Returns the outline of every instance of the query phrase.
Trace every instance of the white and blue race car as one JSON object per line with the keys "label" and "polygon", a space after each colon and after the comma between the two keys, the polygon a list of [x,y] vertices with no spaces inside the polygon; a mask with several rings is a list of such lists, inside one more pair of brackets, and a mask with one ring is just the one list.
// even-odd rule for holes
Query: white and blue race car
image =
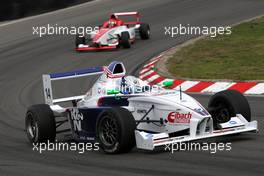
{"label": "white and blue race car", "polygon": [[[33,105],[28,108],[25,121],[26,125],[26,131],[28,138],[31,143],[37,143],[51,141],[55,141],[57,134],[61,132],[57,129],[64,123],[69,123],[71,132],[74,139],[90,142],[98,142],[101,149],[107,153],[118,153],[127,152],[136,146],[138,149],[153,150],[157,147],[175,143],[184,142],[201,139],[246,132],[257,132],[257,121],[251,121],[250,107],[245,97],[240,93],[236,91],[228,90],[217,93],[211,97],[207,108],[203,107],[200,103],[190,96],[180,91],[166,89],[171,85],[170,81],[163,82],[163,86],[150,86],[145,82],[133,76],[126,76],[125,66],[120,62],[112,62],[109,66],[101,67],[94,67],[86,69],[63,73],[47,74],[43,76],[45,104],[41,104]],[[52,82],[59,80],[83,77],[93,75],[100,75],[96,82],[88,92],[84,95],[55,99],[53,98],[52,87]],[[69,101],[72,105],[69,107],[61,105]]]}

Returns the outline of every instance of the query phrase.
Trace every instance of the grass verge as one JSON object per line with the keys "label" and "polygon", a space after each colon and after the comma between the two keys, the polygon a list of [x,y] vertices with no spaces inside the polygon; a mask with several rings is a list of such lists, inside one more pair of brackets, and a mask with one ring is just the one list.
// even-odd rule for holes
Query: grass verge
{"label": "grass verge", "polygon": [[172,55],[168,60],[167,67],[170,73],[177,78],[207,79],[242,80],[240,81],[255,80],[264,80],[264,17],[249,21],[232,27],[232,35],[222,35],[215,38],[207,37],[197,41],[194,43],[184,47]]}

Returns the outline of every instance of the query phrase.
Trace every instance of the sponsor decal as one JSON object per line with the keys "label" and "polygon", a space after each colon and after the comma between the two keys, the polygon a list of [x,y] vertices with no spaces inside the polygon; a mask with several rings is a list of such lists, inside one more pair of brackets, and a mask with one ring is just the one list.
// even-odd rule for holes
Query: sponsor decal
{"label": "sponsor decal", "polygon": [[99,86],[98,90],[98,94],[101,94],[101,88]]}
{"label": "sponsor decal", "polygon": [[137,113],[142,113],[146,114],[147,112],[147,110],[143,109],[139,109],[138,108]]}
{"label": "sponsor decal", "polygon": [[106,90],[104,88],[98,87],[97,89],[97,93],[103,95],[107,94],[106,93]]}
{"label": "sponsor decal", "polygon": [[148,139],[151,139],[153,136],[153,134],[148,133],[144,136]]}
{"label": "sponsor decal", "polygon": [[236,121],[232,121],[232,120],[228,122],[232,125],[237,124],[237,122]]}
{"label": "sponsor decal", "polygon": [[170,112],[167,117],[168,122],[171,123],[189,123],[191,118],[192,118],[192,114],[190,112],[186,113],[174,112]]}
{"label": "sponsor decal", "polygon": [[198,108],[194,109],[194,111],[203,116],[208,116],[209,114],[205,109],[201,108]]}
{"label": "sponsor decal", "polygon": [[77,108],[72,108],[70,112],[71,118],[73,122],[74,131],[82,131],[81,122],[83,119],[83,114],[79,112],[79,109]]}

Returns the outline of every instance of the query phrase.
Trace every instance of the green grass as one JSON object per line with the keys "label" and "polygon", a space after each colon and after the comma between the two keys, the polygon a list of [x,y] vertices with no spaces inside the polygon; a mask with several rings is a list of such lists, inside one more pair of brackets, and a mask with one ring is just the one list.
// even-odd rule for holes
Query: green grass
{"label": "green grass", "polygon": [[168,60],[167,67],[171,74],[178,78],[215,79],[246,80],[264,80],[264,18],[260,18],[255,20],[241,24],[232,28],[232,35],[219,35],[215,38],[207,37],[183,48],[179,51],[173,54],[173,56]]}

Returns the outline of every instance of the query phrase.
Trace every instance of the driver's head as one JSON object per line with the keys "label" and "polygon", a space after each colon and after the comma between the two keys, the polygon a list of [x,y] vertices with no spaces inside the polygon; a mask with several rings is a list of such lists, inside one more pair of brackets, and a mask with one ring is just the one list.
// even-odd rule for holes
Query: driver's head
{"label": "driver's head", "polygon": [[113,13],[110,17],[110,19],[108,23],[110,24],[108,26],[111,28],[116,26],[116,22],[117,18]]}
{"label": "driver's head", "polygon": [[113,14],[110,16],[110,19],[115,19],[116,21],[117,17],[117,16]]}
{"label": "driver's head", "polygon": [[109,24],[110,29],[111,28],[116,26],[116,22],[115,21],[111,21],[110,19]]}

